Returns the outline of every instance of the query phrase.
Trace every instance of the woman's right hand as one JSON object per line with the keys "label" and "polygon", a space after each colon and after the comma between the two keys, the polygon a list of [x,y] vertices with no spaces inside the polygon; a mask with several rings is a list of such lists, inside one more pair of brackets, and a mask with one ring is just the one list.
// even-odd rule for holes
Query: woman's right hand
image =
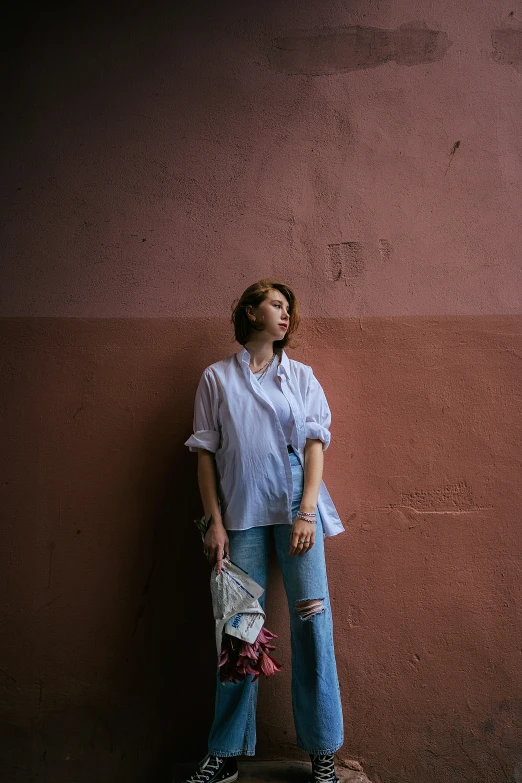
{"label": "woman's right hand", "polygon": [[206,533],[204,538],[203,545],[204,551],[212,568],[215,566],[217,575],[221,572],[224,555],[229,556],[229,542],[227,533],[220,516],[212,515],[212,520]]}

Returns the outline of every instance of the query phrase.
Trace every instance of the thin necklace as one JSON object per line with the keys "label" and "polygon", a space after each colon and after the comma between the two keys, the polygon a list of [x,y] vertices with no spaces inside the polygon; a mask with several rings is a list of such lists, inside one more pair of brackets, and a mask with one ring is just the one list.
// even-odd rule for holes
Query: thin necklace
{"label": "thin necklace", "polygon": [[257,378],[261,384],[273,362],[276,356],[274,352],[271,358],[261,369],[257,371],[253,371]]}

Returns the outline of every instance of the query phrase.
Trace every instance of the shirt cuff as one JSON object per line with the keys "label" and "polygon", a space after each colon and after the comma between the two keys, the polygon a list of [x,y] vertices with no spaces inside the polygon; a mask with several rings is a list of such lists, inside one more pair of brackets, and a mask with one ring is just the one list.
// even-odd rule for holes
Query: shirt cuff
{"label": "shirt cuff", "polygon": [[184,445],[188,446],[189,450],[193,452],[199,449],[204,449],[215,453],[217,451],[219,444],[219,433],[212,430],[199,430],[192,435],[185,443]]}
{"label": "shirt cuff", "polygon": [[322,441],[323,445],[323,452],[327,449],[330,443],[331,435],[328,429],[325,428],[315,422],[306,422],[305,429],[305,435],[307,439],[318,439]]}

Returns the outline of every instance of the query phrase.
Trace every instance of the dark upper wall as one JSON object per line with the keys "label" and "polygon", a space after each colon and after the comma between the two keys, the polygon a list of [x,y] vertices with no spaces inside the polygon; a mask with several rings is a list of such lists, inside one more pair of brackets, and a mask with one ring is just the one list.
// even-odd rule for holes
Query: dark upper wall
{"label": "dark upper wall", "polygon": [[128,317],[198,317],[202,282],[205,286],[205,311],[222,318],[241,284],[269,272],[299,286],[306,313],[315,316],[507,314],[521,311],[519,194],[521,181],[518,83],[522,49],[518,16],[494,11],[486,1],[469,10],[440,0],[436,4],[399,2],[382,6],[365,3],[264,3],[254,9],[238,3],[184,7],[161,2],[41,9],[17,25],[19,46],[8,55],[11,89],[4,129],[4,281],[0,312],[7,316]]}

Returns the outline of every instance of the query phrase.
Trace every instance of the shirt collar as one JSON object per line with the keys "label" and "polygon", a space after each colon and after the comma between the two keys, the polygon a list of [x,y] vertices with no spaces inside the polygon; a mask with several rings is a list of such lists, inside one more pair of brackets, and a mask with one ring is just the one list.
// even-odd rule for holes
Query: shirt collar
{"label": "shirt collar", "polygon": [[[239,365],[243,367],[248,370],[251,357],[249,352],[244,345],[236,354],[236,357],[239,363]],[[282,371],[284,371],[288,377],[289,375],[289,359],[286,353],[283,348],[282,352],[281,361],[278,368],[278,374]]]}

